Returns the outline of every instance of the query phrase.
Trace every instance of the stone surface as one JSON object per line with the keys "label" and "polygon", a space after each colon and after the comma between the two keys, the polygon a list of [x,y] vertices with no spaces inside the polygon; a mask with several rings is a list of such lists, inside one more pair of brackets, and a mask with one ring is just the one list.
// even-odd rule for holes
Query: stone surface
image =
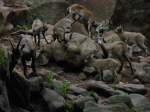
{"label": "stone surface", "polygon": [[86,82],[86,84],[84,85],[87,90],[91,90],[96,92],[97,93],[101,96],[103,96],[108,97],[114,95],[119,94],[119,93],[109,86],[103,82],[99,81],[89,80],[91,81]]}
{"label": "stone surface", "polygon": [[47,88],[46,88],[42,91],[42,95],[44,99],[48,105],[50,111],[55,112],[61,112],[64,107],[65,103],[65,99],[56,92]]}
{"label": "stone surface", "polygon": [[129,93],[133,93],[142,94],[146,94],[147,91],[145,86],[141,84],[119,84],[115,86],[115,88],[126,92]]}

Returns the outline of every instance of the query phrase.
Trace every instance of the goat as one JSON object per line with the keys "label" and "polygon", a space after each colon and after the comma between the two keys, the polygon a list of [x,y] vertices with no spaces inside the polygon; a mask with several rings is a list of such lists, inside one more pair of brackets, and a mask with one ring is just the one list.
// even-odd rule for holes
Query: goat
{"label": "goat", "polygon": [[41,34],[47,43],[48,44],[49,43],[47,39],[46,38],[45,33],[48,29],[48,27],[39,19],[37,19],[33,21],[32,28],[33,33],[34,37],[34,40],[37,45],[37,41],[36,37],[38,37],[38,45],[40,48],[40,44]]}
{"label": "goat", "polygon": [[146,38],[143,34],[135,32],[130,32],[124,31],[122,26],[118,26],[115,30],[115,32],[119,35],[120,39],[127,43],[129,45],[133,47],[134,45],[138,46],[141,50],[143,50],[146,55],[148,54],[147,48],[146,48],[145,44],[145,40]]}
{"label": "goat", "polygon": [[94,14],[88,9],[84,6],[79,4],[74,4],[70,6],[67,8],[67,14],[75,13],[79,14],[80,18],[79,17],[78,21],[83,24],[88,33],[91,38],[92,36],[91,31],[91,27],[94,21]]}
{"label": "goat", "polygon": [[31,66],[34,74],[36,74],[36,70],[35,65],[36,54],[35,50],[36,46],[31,36],[26,34],[26,35],[21,34],[21,38],[18,43],[16,49],[14,46],[12,42],[10,41],[12,48],[12,54],[11,56],[12,60],[12,64],[10,66],[10,70],[11,72],[17,63],[19,58],[21,58],[21,61],[23,65],[24,73],[25,77],[27,75],[26,72],[27,72],[27,68],[26,61],[28,61],[32,59],[32,63]]}
{"label": "goat", "polygon": [[88,64],[96,69],[97,72],[98,70],[98,72],[103,74],[104,69],[105,70],[109,70],[114,74],[116,79],[118,79],[117,76],[118,73],[119,75],[120,71],[118,70],[123,69],[120,67],[122,67],[120,63],[120,62],[115,59],[111,58],[103,59],[96,59],[92,57],[91,57],[85,61],[88,61]]}
{"label": "goat", "polygon": [[115,41],[117,42],[109,43],[103,43],[99,44],[101,43],[98,44],[104,49],[102,49],[105,55],[106,54],[107,54],[105,58],[109,57],[107,56],[119,59],[121,63],[121,67],[122,66],[120,70],[118,71],[121,72],[124,64],[124,60],[126,60],[129,64],[132,74],[134,74],[133,68],[130,60],[128,56],[128,48],[127,44],[121,41]]}
{"label": "goat", "polygon": [[[54,31],[53,36],[54,40],[56,40],[56,39],[61,43],[66,43],[65,36],[67,33],[71,33],[72,31],[72,26],[76,21],[77,23],[77,21],[79,17],[79,15],[75,13],[71,14],[70,14],[64,18],[63,18],[57,22],[54,26],[53,33]],[[70,37],[71,39],[71,34]]]}

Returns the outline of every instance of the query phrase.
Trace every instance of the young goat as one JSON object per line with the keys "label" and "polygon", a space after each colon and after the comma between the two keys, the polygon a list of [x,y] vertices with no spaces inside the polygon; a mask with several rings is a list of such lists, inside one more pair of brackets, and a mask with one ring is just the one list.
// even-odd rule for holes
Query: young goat
{"label": "young goat", "polygon": [[21,34],[21,38],[18,43],[16,49],[14,46],[12,42],[10,41],[12,48],[12,54],[11,58],[12,56],[12,61],[13,61],[11,66],[10,69],[11,72],[17,63],[19,58],[21,58],[21,61],[23,65],[24,70],[24,74],[25,76],[27,75],[26,71],[27,73],[27,68],[26,61],[28,61],[32,59],[32,63],[31,66],[34,74],[36,74],[36,70],[35,65],[36,54],[35,50],[36,46],[31,36],[29,35],[25,35]]}
{"label": "young goat", "polygon": [[90,65],[91,66],[95,68],[97,72],[98,71],[100,74],[101,72],[103,76],[103,71],[106,70],[110,70],[114,75],[116,79],[118,79],[117,74],[121,73],[120,72],[119,70],[123,68],[120,67],[122,67],[119,61],[116,60],[112,58],[102,59],[95,59],[92,57],[88,59],[87,60]]}
{"label": "young goat", "polygon": [[33,33],[34,37],[34,40],[37,45],[37,39],[36,39],[38,36],[38,45],[40,48],[40,44],[41,34],[47,43],[48,43],[47,39],[46,38],[45,33],[48,29],[46,25],[39,19],[37,19],[33,21],[32,28]]}
{"label": "young goat", "polygon": [[121,26],[120,26],[116,28],[115,31],[119,36],[121,39],[122,40],[128,44],[128,45],[132,46],[132,47],[136,45],[137,46],[142,50],[144,51],[147,56],[148,52],[147,49],[145,45],[145,40],[146,38],[143,34],[135,32],[131,32],[123,31],[123,27]]}

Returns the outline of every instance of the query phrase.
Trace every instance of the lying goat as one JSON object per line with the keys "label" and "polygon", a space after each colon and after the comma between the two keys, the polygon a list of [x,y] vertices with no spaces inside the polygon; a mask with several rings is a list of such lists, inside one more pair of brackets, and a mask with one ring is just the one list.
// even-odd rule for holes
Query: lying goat
{"label": "lying goat", "polygon": [[27,75],[26,71],[27,73],[27,68],[26,61],[28,61],[32,59],[32,63],[31,66],[34,74],[36,74],[35,62],[36,56],[36,50],[35,52],[36,46],[33,40],[32,36],[25,34],[21,34],[21,38],[18,43],[16,49],[14,46],[12,42],[10,41],[12,48],[12,57],[11,55],[12,60],[12,64],[10,68],[10,70],[11,72],[17,63],[19,58],[21,58],[21,61],[23,65],[24,70],[24,74],[25,76]]}
{"label": "lying goat", "polygon": [[37,45],[37,39],[36,39],[38,36],[38,45],[40,48],[40,44],[41,34],[47,43],[48,43],[47,39],[46,38],[45,33],[48,29],[46,25],[39,19],[37,19],[33,21],[32,28],[33,33],[35,42]]}
{"label": "lying goat", "polygon": [[148,52],[147,49],[145,45],[145,40],[146,38],[143,34],[135,32],[131,32],[123,31],[123,27],[121,26],[120,26],[116,28],[115,31],[119,36],[121,39],[122,40],[128,44],[128,45],[133,47],[134,46],[136,45],[137,46],[142,50],[144,51],[147,56]]}

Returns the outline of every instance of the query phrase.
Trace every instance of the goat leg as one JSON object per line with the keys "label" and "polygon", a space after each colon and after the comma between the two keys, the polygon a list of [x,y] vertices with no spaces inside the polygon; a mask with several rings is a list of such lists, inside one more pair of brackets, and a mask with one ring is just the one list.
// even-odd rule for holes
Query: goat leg
{"label": "goat leg", "polygon": [[31,66],[34,74],[36,74],[36,69],[35,65],[36,53],[33,53],[32,56],[32,62]]}
{"label": "goat leg", "polygon": [[45,32],[42,32],[43,37],[47,43],[48,45],[49,43],[47,39],[46,40]]}
{"label": "goat leg", "polygon": [[21,58],[21,59],[23,66],[24,73],[25,77],[27,75],[26,71],[27,73],[27,68],[26,61],[24,57]]}

